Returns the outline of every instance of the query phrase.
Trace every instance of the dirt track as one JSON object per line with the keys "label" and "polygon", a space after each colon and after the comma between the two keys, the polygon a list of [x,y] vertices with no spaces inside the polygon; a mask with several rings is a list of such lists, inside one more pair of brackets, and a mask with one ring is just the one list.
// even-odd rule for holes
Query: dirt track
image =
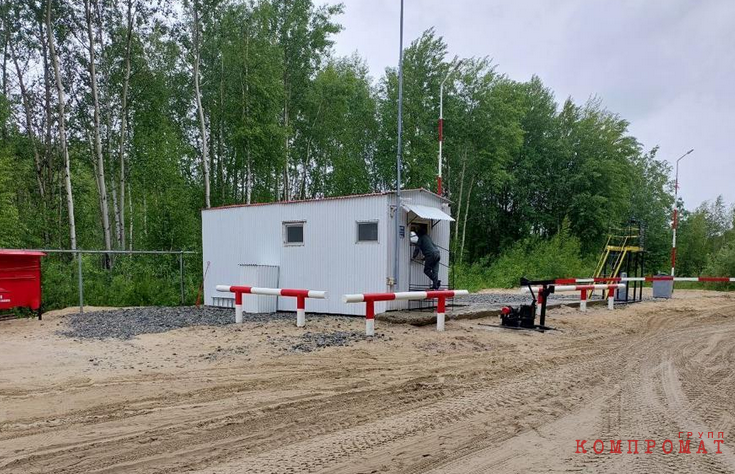
{"label": "dirt track", "polygon": [[[43,321],[16,321],[0,324],[0,472],[204,472],[213,473],[258,472],[593,472],[735,472],[735,370],[735,295],[678,291],[673,301],[645,303],[611,312],[593,307],[585,316],[569,308],[552,312],[550,322],[562,331],[540,333],[503,331],[481,325],[497,321],[448,321],[446,333],[438,334],[433,329],[378,323],[377,330],[384,338],[306,353],[289,351],[301,332],[285,322],[212,328],[200,327],[142,336],[129,341],[77,341],[56,335],[62,320],[49,316]],[[678,448],[678,432],[725,432],[722,454],[662,454],[660,443],[671,438]],[[364,320],[324,319],[307,322],[309,331],[362,330]],[[627,454],[627,442],[623,440],[623,454],[609,454],[609,439],[639,439],[641,455]],[[598,438],[606,440],[605,455],[591,454],[591,443]],[[589,454],[575,454],[576,439],[588,439]],[[652,454],[643,454],[645,439],[658,440]]]}

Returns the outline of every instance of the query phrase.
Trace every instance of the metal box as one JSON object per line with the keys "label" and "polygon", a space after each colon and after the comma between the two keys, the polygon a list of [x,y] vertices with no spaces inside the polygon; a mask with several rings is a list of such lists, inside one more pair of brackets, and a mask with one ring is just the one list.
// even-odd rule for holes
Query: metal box
{"label": "metal box", "polygon": [[[240,264],[240,285],[253,287],[274,288],[279,288],[279,267],[268,265]],[[244,294],[243,297],[243,313],[275,313],[278,309],[278,297],[273,296],[255,295]]]}
{"label": "metal box", "polygon": [[[674,282],[672,278],[671,280],[654,280],[652,284],[653,298],[671,298],[672,296]],[[665,275],[657,275],[660,276],[667,276]]]}
{"label": "metal box", "polygon": [[13,250],[0,250],[0,310],[22,307],[27,307],[34,311],[39,311],[40,319],[41,297],[41,273],[40,258],[46,254],[35,251]]}

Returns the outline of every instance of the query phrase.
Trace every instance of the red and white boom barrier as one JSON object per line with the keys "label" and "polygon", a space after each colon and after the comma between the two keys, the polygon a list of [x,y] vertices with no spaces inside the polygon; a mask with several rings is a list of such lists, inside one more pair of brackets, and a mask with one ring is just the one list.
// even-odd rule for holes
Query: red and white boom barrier
{"label": "red and white boom barrier", "polygon": [[723,282],[721,283],[735,282],[735,278],[731,277],[682,277],[660,276],[649,276],[647,277],[608,277],[586,278],[578,278],[556,279],[554,284],[561,285],[586,284],[591,283],[633,282],[647,282],[662,281],[685,282]]}
{"label": "red and white boom barrier", "polygon": [[235,323],[243,323],[243,318],[242,295],[244,294],[291,297],[297,298],[297,326],[301,327],[305,326],[305,300],[308,298],[321,299],[325,299],[327,295],[327,291],[320,291],[300,289],[288,289],[266,288],[239,286],[217,285],[216,290],[222,292],[230,292],[235,294]]}
{"label": "red and white boom barrier", "polygon": [[[615,291],[619,289],[625,288],[626,284],[621,283],[615,284],[600,284],[578,285],[570,285],[554,284],[554,293],[561,292],[568,292],[579,291],[581,296],[580,307],[580,311],[586,311],[587,297],[587,292],[595,290],[608,290],[608,309],[612,310],[614,307]],[[532,287],[533,291],[538,294],[542,287]],[[521,292],[526,293],[532,291],[527,287],[523,287]]]}
{"label": "red and white boom barrier", "polygon": [[346,303],[366,303],[366,336],[374,336],[374,316],[375,318],[374,303],[378,301],[407,300],[414,300],[437,299],[437,331],[444,331],[445,323],[446,299],[470,294],[467,290],[443,290],[439,291],[419,291],[387,293],[349,294],[343,296],[342,300]]}

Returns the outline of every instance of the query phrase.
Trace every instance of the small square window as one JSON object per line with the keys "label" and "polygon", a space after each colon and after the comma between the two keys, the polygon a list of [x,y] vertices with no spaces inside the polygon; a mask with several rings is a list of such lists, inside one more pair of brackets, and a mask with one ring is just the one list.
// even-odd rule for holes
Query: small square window
{"label": "small square window", "polygon": [[295,222],[293,223],[284,223],[284,244],[289,245],[304,245],[304,222]]}
{"label": "small square window", "polygon": [[357,222],[357,242],[378,242],[378,222],[372,221],[374,222]]}

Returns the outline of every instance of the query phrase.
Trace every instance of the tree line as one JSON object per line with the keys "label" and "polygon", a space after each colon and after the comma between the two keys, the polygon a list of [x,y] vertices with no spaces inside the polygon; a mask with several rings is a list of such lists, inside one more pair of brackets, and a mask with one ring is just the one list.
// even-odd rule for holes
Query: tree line
{"label": "tree line", "polygon": [[[73,3],[54,0],[0,1],[0,47],[2,51],[0,103],[0,247],[42,247],[102,249],[196,249],[200,247],[200,209],[218,205],[315,198],[395,188],[398,68],[388,67],[380,78],[372,78],[360,55],[336,58],[332,46],[344,5],[317,6],[310,0],[81,0]],[[657,148],[646,150],[628,131],[628,122],[593,97],[583,103],[557,99],[537,76],[525,81],[510,80],[489,58],[465,58],[446,82],[444,101],[445,188],[456,220],[452,245],[457,266],[492,261],[526,238],[549,239],[563,230],[579,242],[580,258],[598,252],[610,228],[635,220],[645,226],[649,268],[666,265],[670,243],[670,212],[673,200],[669,166],[656,158]],[[439,86],[459,60],[449,57],[445,41],[430,28],[412,42],[404,52],[403,186],[435,189]]]}

